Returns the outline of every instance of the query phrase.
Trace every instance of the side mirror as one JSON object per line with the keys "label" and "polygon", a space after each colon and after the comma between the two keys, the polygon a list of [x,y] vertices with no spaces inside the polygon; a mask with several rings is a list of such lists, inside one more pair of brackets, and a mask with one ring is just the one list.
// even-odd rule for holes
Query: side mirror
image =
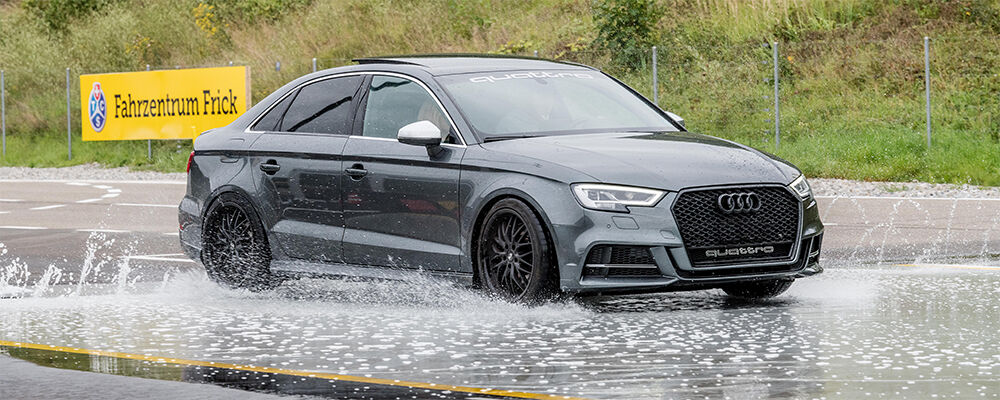
{"label": "side mirror", "polygon": [[685,123],[684,119],[677,115],[671,112],[664,110],[665,113],[682,127],[686,129]]}
{"label": "side mirror", "polygon": [[426,120],[423,120],[406,125],[399,129],[397,136],[398,141],[401,143],[418,146],[439,146],[442,142],[442,137],[441,130],[431,122]]}

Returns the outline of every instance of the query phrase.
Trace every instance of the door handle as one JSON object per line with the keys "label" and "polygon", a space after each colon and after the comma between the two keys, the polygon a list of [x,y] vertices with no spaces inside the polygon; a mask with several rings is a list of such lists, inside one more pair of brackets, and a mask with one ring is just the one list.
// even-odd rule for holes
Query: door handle
{"label": "door handle", "polygon": [[346,174],[351,177],[351,179],[355,180],[359,180],[363,178],[368,172],[362,164],[354,164],[349,168],[345,169]]}
{"label": "door handle", "polygon": [[280,167],[275,160],[269,160],[260,164],[259,167],[264,173],[271,175],[279,171]]}

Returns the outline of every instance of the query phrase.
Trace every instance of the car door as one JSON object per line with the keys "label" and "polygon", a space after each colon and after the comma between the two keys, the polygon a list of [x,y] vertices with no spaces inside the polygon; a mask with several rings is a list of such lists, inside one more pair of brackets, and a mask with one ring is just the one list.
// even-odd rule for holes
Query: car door
{"label": "car door", "polygon": [[342,153],[351,131],[356,113],[357,97],[365,77],[361,74],[328,78],[310,83],[299,88],[272,108],[256,125],[266,132],[250,147],[258,194],[267,215],[273,216],[271,231],[281,250],[290,258],[330,262],[342,262],[341,249],[344,221],[341,201]]}
{"label": "car door", "polygon": [[[369,81],[367,93],[359,108],[354,134],[348,139],[344,154],[345,176],[343,190],[345,225],[343,252],[345,262],[353,264],[458,271],[461,246],[459,197],[458,187],[461,161],[465,147],[440,103],[422,84],[413,79],[392,75],[374,75]],[[443,145],[429,148],[400,143],[396,138],[398,130],[405,125],[424,120],[432,122],[442,131]]]}

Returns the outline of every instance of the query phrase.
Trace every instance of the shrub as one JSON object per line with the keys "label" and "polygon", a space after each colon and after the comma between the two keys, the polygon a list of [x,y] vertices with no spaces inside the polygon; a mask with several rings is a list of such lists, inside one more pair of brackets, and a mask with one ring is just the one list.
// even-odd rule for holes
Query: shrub
{"label": "shrub", "polygon": [[285,15],[289,11],[293,10],[311,3],[311,0],[211,0],[206,3],[213,7],[219,14],[224,19],[235,22],[241,22],[249,24],[262,20],[268,22],[274,21]]}
{"label": "shrub", "polygon": [[490,15],[491,5],[489,0],[447,0],[447,8],[449,13],[452,29],[463,38],[468,39],[472,38],[474,34],[485,30],[491,27],[494,22]]}
{"label": "shrub", "polygon": [[41,19],[46,26],[55,31],[63,31],[69,23],[74,19],[102,9],[117,0],[27,0],[22,3],[24,8]]}
{"label": "shrub", "polygon": [[655,28],[663,14],[663,9],[653,0],[599,0],[593,7],[593,15],[598,32],[594,43],[595,47],[610,52],[613,62],[619,66],[628,69],[634,69],[641,65],[648,53],[649,48],[656,42]]}

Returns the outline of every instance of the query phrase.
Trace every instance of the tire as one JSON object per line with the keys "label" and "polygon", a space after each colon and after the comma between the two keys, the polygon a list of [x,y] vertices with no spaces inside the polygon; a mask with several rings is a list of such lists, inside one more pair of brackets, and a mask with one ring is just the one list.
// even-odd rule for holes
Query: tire
{"label": "tire", "polygon": [[721,288],[729,296],[745,299],[756,300],[772,298],[784,293],[792,284],[794,280],[765,280],[761,281],[752,281],[728,285]]}
{"label": "tire", "polygon": [[546,235],[543,224],[534,212],[524,202],[514,199],[503,199],[493,205],[486,215],[479,231],[476,236],[476,270],[481,288],[490,294],[508,301],[520,303],[533,303],[546,300],[557,292],[558,275],[552,260],[554,259],[550,243]]}
{"label": "tire", "polygon": [[281,283],[270,272],[271,256],[266,234],[259,217],[248,200],[234,193],[222,193],[211,205],[206,214],[203,230],[203,241],[202,262],[210,279],[221,285],[232,288],[241,288],[257,291],[270,289]]}

